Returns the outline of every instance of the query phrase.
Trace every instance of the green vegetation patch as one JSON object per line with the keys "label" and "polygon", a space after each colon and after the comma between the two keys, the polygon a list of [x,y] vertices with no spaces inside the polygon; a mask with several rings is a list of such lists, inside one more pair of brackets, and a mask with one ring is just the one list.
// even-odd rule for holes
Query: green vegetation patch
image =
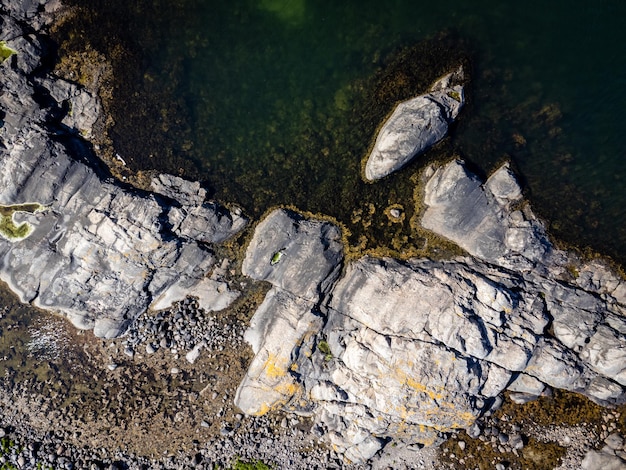
{"label": "green vegetation patch", "polygon": [[328,361],[332,360],[333,356],[329,345],[326,341],[322,340],[320,340],[317,344],[317,346],[319,350],[323,355],[324,353],[324,358],[327,362]]}
{"label": "green vegetation patch", "polygon": [[28,237],[32,232],[34,228],[31,224],[24,222],[18,225],[14,221],[14,213],[19,212],[35,213],[45,210],[46,207],[38,203],[25,203],[27,204],[7,205],[0,205],[0,235],[11,242],[22,240]]}
{"label": "green vegetation patch", "polygon": [[3,62],[11,56],[17,53],[18,52],[8,46],[7,45],[5,41],[0,41],[0,62]]}
{"label": "green vegetation patch", "polygon": [[238,457],[232,462],[232,470],[272,470],[272,467],[265,463],[260,460],[246,461],[242,460]]}

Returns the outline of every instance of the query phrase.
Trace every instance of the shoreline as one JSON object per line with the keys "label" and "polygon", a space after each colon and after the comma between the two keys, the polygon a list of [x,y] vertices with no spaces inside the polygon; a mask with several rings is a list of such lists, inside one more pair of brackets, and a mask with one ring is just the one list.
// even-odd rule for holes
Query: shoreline
{"label": "shoreline", "polygon": [[[166,396],[172,394],[173,411],[162,415],[167,406],[149,411],[151,426],[145,430],[157,430],[160,418],[166,420],[171,426],[185,428],[181,435],[187,446],[184,456],[176,455],[171,463],[142,460],[137,457],[130,457],[128,466],[156,465],[148,468],[186,468],[212,461],[227,466],[240,451],[243,458],[264,458],[286,468],[343,467],[342,463],[332,451],[322,448],[307,455],[297,452],[298,447],[317,449],[319,436],[309,434],[310,422],[292,415],[274,414],[265,418],[249,418],[241,416],[232,404],[234,390],[246,367],[244,362],[250,358],[249,352],[243,353],[243,331],[250,316],[264,293],[260,291],[257,298],[243,298],[238,311],[222,315],[218,313],[199,313],[193,305],[182,303],[165,312],[161,320],[155,321],[159,314],[145,314],[136,321],[137,332],[135,336],[130,333],[121,339],[105,342],[92,337],[90,332],[83,334],[68,334],[75,343],[76,361],[86,360],[81,385],[90,390],[89,376],[96,375],[100,390],[106,392],[99,406],[96,399],[91,410],[79,402],[65,408],[65,413],[51,414],[41,406],[46,386],[54,388],[53,381],[26,380],[19,386],[11,382],[3,382],[5,398],[3,409],[10,410],[20,399],[24,403],[23,410],[33,410],[1,425],[13,437],[28,436],[33,429],[40,428],[39,441],[43,441],[44,458],[49,460],[52,453],[57,461],[69,452],[67,460],[76,459],[75,468],[82,468],[93,458],[97,466],[109,464],[113,458],[96,454],[94,449],[81,455],[81,439],[85,437],[70,429],[86,417],[71,417],[71,409],[87,408],[94,415],[85,423],[87,427],[102,419],[115,421],[115,415],[111,410],[99,417],[97,406],[109,407],[117,401],[120,410],[124,410],[124,399],[128,400],[144,386],[149,387],[155,383],[165,383]],[[195,317],[197,328],[188,333],[197,343],[205,341],[206,345],[198,362],[190,365],[184,356],[189,349],[190,343],[178,348],[167,344],[167,331],[184,336],[186,320],[182,319],[180,326],[173,326],[166,319],[177,315]],[[110,423],[110,428],[118,431],[111,434],[110,452],[114,453],[115,441],[123,442],[124,432],[133,426],[141,427],[143,420],[135,417],[126,422],[123,416],[119,423]],[[48,402],[48,410],[81,398],[81,394],[67,383],[60,385],[57,397]],[[623,417],[608,413],[594,417],[594,429],[602,428],[603,423],[612,423],[615,429],[624,428]],[[424,466],[430,458],[433,465],[466,465],[448,455],[445,462],[435,463],[435,451],[431,449],[421,454],[416,450],[406,450],[410,456],[424,455]],[[603,432],[589,431],[598,435],[595,441],[586,435],[578,441],[572,440],[576,446],[593,442],[596,446],[605,438]],[[139,450],[149,440],[156,444],[155,436],[144,431],[135,444]],[[192,424],[184,424],[189,418],[185,409],[187,403],[198,402],[197,411],[193,413]],[[58,423],[65,430],[56,438],[43,436],[44,430],[53,430]],[[393,456],[369,462],[374,468],[383,468],[393,460]],[[72,441],[76,447],[73,452],[70,446],[61,453],[53,446]],[[97,432],[107,432],[105,425],[92,430],[92,442],[98,442]],[[131,408],[134,412],[146,411],[142,404],[136,401]],[[127,351],[133,337],[141,339],[133,347],[132,357]],[[125,459],[135,451],[123,450],[116,459]],[[19,317],[7,315],[1,320],[19,323]],[[58,367],[54,359],[48,359],[50,371]],[[206,443],[195,444],[196,436],[204,436]],[[30,396],[36,388],[42,388],[40,397]],[[206,335],[213,330],[217,332],[213,342]],[[130,387],[120,402],[119,393],[126,387]],[[149,353],[148,346],[155,350],[153,343],[160,345],[155,352]],[[160,393],[153,390],[151,396],[158,400]],[[218,383],[212,384],[210,375],[216,376]],[[173,437],[165,430],[164,440]],[[148,363],[150,370],[140,372]],[[198,454],[202,455],[200,461],[194,462]],[[162,332],[160,325],[169,324]],[[59,339],[51,338],[50,345]],[[81,358],[80,349],[87,355]],[[11,458],[19,459],[16,452]],[[160,346],[163,339],[166,346]],[[205,396],[211,390],[210,398]]]}

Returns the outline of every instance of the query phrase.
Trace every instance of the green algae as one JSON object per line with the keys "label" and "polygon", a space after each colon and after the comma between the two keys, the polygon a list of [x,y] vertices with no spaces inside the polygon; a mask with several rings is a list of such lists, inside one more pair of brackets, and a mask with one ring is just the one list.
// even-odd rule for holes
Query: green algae
{"label": "green algae", "polygon": [[0,62],[3,62],[13,55],[17,53],[18,52],[8,46],[5,41],[0,41]]}
{"label": "green algae", "polygon": [[286,24],[296,25],[302,22],[305,18],[306,8],[306,4],[305,0],[259,0],[258,5],[259,9],[266,11],[274,15]]}
{"label": "green algae", "polygon": [[5,205],[0,205],[0,236],[4,237],[7,240],[13,242],[22,240],[28,237],[34,229],[30,223],[24,222],[18,225],[15,223],[14,214],[19,212],[34,213],[42,211],[46,209],[46,207],[38,203],[25,203],[27,204]]}

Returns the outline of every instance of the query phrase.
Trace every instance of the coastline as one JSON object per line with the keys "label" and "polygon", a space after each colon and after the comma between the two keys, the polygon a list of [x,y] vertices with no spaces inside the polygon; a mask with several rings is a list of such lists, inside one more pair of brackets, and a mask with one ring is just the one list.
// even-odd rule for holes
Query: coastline
{"label": "coastline", "polygon": [[[206,342],[200,361],[189,365],[182,352],[190,343],[180,348],[160,347],[161,351],[149,352],[148,346],[154,343],[160,344],[164,337],[150,332],[166,322],[166,317],[179,315],[198,316],[192,304],[174,307],[159,321],[147,314],[145,320],[137,319],[137,343],[132,345],[132,333],[122,339],[105,342],[85,335],[70,335],[82,349],[92,355],[84,368],[85,386],[90,389],[88,375],[98,374],[99,389],[105,391],[102,405],[108,401],[105,421],[110,420],[109,427],[118,431],[110,434],[109,447],[111,454],[97,457],[104,464],[112,460],[129,460],[131,466],[145,464],[159,468],[177,468],[198,465],[205,461],[228,465],[239,452],[244,453],[241,457],[268,459],[283,467],[299,468],[343,466],[338,456],[324,448],[318,448],[318,436],[309,434],[310,422],[306,419],[278,414],[262,418],[242,417],[231,403],[237,382],[243,375],[250,354],[242,345],[243,331],[252,312],[259,303],[263,294],[262,289],[256,298],[245,298],[226,316],[201,314],[194,321],[207,329],[199,327],[188,334]],[[44,432],[62,428],[61,441],[73,442],[76,448],[57,453],[56,458],[64,457],[63,453],[70,453],[67,460],[75,459],[85,465],[95,454],[89,451],[82,455],[80,448],[87,436],[95,443],[100,432],[106,432],[107,425],[86,429],[103,418],[95,409],[99,400],[93,401],[93,414],[81,431],[76,431],[77,419],[70,414],[83,406],[65,408],[66,413],[51,414],[49,408],[54,409],[55,397],[46,407],[36,406],[43,398],[31,396],[34,389],[56,386],[51,378],[39,383],[27,381],[16,387],[13,378],[3,382],[6,393],[24,400],[22,410],[32,409],[31,413],[12,417],[2,428],[22,435],[39,434],[37,439],[57,443],[51,436],[43,437]],[[161,393],[172,395],[173,410],[166,404],[149,411],[151,423],[142,434],[118,456],[112,457],[116,443],[124,442],[128,428],[146,426],[145,418],[136,416],[127,421],[115,416],[114,393],[129,386],[129,391],[116,399],[120,406],[142,387],[164,382],[166,391],[151,392],[157,401]],[[589,405],[593,423],[590,430],[585,430],[575,445],[597,445],[608,436],[609,430],[624,429],[623,417]],[[161,440],[155,438],[161,419],[167,419],[172,426],[181,428],[181,441],[171,439],[169,453],[182,441],[185,452],[150,462],[128,455],[141,450],[146,451],[145,441],[153,441],[150,447],[153,456],[157,458],[157,447],[172,437],[169,429],[161,430]],[[80,400],[80,387],[73,390],[68,382],[59,387],[72,397],[69,401]],[[189,417],[186,403],[198,401],[202,402]],[[10,398],[3,403],[7,410],[14,409],[15,398]],[[133,403],[134,412],[140,412],[144,408],[140,400]],[[213,342],[206,337],[208,330],[227,333],[217,333]],[[299,454],[299,448],[318,449],[310,454]],[[449,465],[465,465],[448,455]],[[425,459],[435,459],[432,451],[425,451]],[[388,465],[383,458],[369,465]],[[20,322],[18,318],[7,315],[4,320]],[[132,357],[126,352],[130,345],[134,349]],[[46,443],[44,447],[49,455],[52,447]],[[202,457],[198,463],[192,462],[199,453]],[[413,458],[417,450],[406,450]],[[61,391],[57,398],[66,403]],[[213,380],[206,371],[215,371]],[[140,371],[148,363],[150,371]],[[207,441],[201,442],[197,437],[201,435]],[[210,390],[211,401],[205,397]],[[25,423],[25,415],[31,423]],[[237,277],[238,282],[246,281]],[[510,423],[510,418],[502,422]]]}

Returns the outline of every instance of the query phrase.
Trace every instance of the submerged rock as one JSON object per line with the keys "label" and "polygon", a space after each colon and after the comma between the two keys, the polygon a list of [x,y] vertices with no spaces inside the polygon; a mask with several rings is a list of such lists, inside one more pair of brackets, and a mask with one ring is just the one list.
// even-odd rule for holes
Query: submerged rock
{"label": "submerged rock", "polygon": [[[313,229],[291,234],[301,217],[284,211],[271,213],[257,228],[244,261],[245,272],[256,279],[270,280],[274,286],[252,320],[246,336],[256,354],[235,400],[245,413],[261,414],[280,406],[294,412],[312,414],[327,441],[350,461],[367,460],[392,439],[408,444],[434,444],[442,441],[442,433],[455,429],[471,430],[477,418],[499,402],[501,393],[509,389],[520,403],[548,392],[551,387],[578,392],[603,405],[624,404],[626,327],[623,291],[625,283],[605,268],[600,276],[591,276],[589,267],[582,267],[584,279],[566,281],[568,254],[552,247],[541,225],[527,206],[519,215],[520,188],[506,164],[484,184],[458,160],[431,172],[424,197],[429,206],[424,215],[424,224],[464,247],[472,255],[445,261],[414,259],[405,262],[365,257],[348,264],[342,277],[335,283],[334,266],[339,266],[341,249],[319,234],[337,231],[320,229],[326,222],[306,221]],[[273,254],[288,244],[320,247],[301,256],[286,256],[272,266]],[[596,287],[590,291],[591,278],[595,279]],[[305,272],[301,285],[297,273]],[[313,265],[320,269],[312,276]]]}
{"label": "submerged rock", "polygon": [[[246,221],[213,202],[204,202],[205,193],[198,191],[193,197],[189,190],[194,184],[172,176],[159,176],[161,195],[139,191],[114,181],[80,136],[88,136],[100,112],[97,98],[75,84],[37,73],[40,60],[36,36],[24,33],[11,17],[2,16],[3,34],[17,54],[0,64],[2,126],[0,130],[0,205],[8,208],[37,206],[45,210],[12,212],[9,229],[24,227],[23,236],[11,237],[5,230],[0,242],[0,277],[25,302],[65,315],[80,329],[94,329],[95,335],[109,338],[120,335],[132,320],[151,306],[163,308],[188,295],[198,296],[201,308],[212,310],[224,308],[238,296],[223,280],[205,277],[213,270],[216,258],[208,243],[219,242],[238,232]],[[38,2],[24,2],[20,20],[27,19]]]}
{"label": "submerged rock", "polygon": [[460,68],[458,71],[448,74],[437,81],[431,88],[430,92],[398,104],[394,111],[383,125],[378,134],[373,148],[365,165],[365,178],[370,181],[378,180],[400,169],[416,156],[420,154],[439,141],[447,134],[449,125],[457,116],[464,103],[463,85],[455,84],[462,80],[463,72]]}

